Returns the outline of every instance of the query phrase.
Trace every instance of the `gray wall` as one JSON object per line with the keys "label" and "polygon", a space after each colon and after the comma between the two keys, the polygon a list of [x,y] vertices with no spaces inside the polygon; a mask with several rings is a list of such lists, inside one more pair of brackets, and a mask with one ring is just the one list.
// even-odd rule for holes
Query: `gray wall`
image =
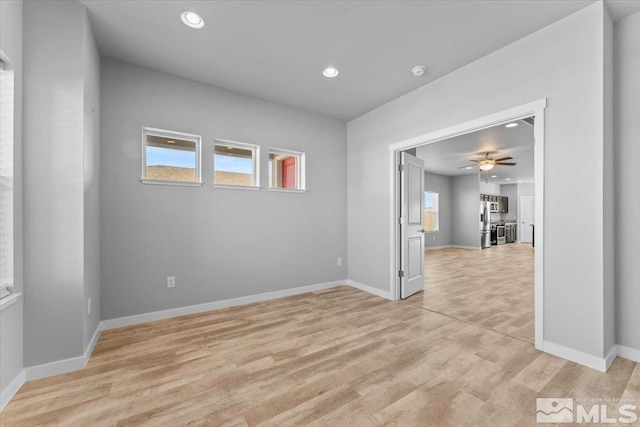
{"label": "gray wall", "polygon": [[615,161],[616,165],[615,184],[615,217],[617,226],[615,231],[616,275],[616,331],[618,344],[640,351],[640,309],[640,286],[638,286],[640,275],[640,265],[638,259],[640,236],[640,189],[640,169],[637,164],[640,157],[640,145],[637,140],[640,133],[640,79],[640,54],[640,12],[615,23],[615,96]]}
{"label": "gray wall", "polygon": [[500,184],[486,183],[481,174],[478,174],[480,191],[481,194],[498,195],[500,195]]}
{"label": "gray wall", "polygon": [[[544,340],[599,357],[604,356],[604,286],[604,267],[603,251],[604,239],[602,158],[604,145],[603,100],[604,61],[603,46],[604,4],[597,3],[476,61],[348,123],[348,224],[349,278],[385,291],[390,289],[390,211],[388,191],[390,186],[389,149],[390,144],[458,124],[546,97],[549,103],[545,113],[545,321]],[[597,167],[585,168],[586,163]],[[566,179],[568,170],[572,179]]]}
{"label": "gray wall", "polygon": [[[103,58],[101,78],[102,120],[101,129],[102,319],[108,319],[345,279],[347,275],[346,256],[346,125],[342,122]],[[305,194],[275,192],[216,189],[211,186],[213,138],[223,138],[261,145],[261,183],[267,185],[267,148],[274,147],[306,152],[306,180],[309,191]],[[203,187],[147,185],[141,183],[141,130],[143,126],[193,133],[203,136]],[[176,276],[176,288],[166,289],[166,276]],[[343,257],[343,266],[337,266],[337,257]]]}
{"label": "gray wall", "polygon": [[480,248],[479,198],[480,192],[478,176],[474,174],[468,175],[456,176],[451,178],[451,189],[452,199],[451,204],[452,222],[455,226],[452,227],[452,245],[469,247]]}
{"label": "gray wall", "polygon": [[[14,68],[14,204],[14,291],[18,293],[23,292],[23,250],[22,165],[22,99],[23,57],[22,45],[23,39],[23,1],[8,1],[2,0],[0,4],[0,49],[11,61]],[[6,387],[19,375],[23,368],[23,300],[21,297],[17,302],[0,312],[0,392],[4,392]]]}
{"label": "gray wall", "polygon": [[451,245],[452,216],[451,205],[452,201],[451,186],[451,177],[425,172],[425,191],[434,191],[439,193],[439,232],[425,233],[425,248]]}
{"label": "gray wall", "polygon": [[[604,317],[604,333],[603,342],[605,354],[616,345],[615,328],[615,279],[614,202],[614,145],[613,114],[614,90],[613,86],[614,72],[614,44],[613,23],[606,7],[605,6],[603,21],[604,32],[603,43],[604,62],[603,95],[603,112],[604,124],[603,135],[604,139],[603,156],[603,249],[604,269],[603,273],[604,291],[603,297]],[[636,55],[640,54],[637,50]]]}
{"label": "gray wall", "polygon": [[[83,19],[83,48],[84,97],[83,102],[84,126],[84,155],[83,159],[84,203],[84,298],[85,305],[84,318],[83,348],[86,349],[100,321],[100,189],[100,157],[100,57],[88,19]],[[87,308],[89,298],[91,298],[91,313]]]}
{"label": "gray wall", "polygon": [[521,183],[519,184],[518,185],[518,197],[523,196],[535,196],[535,184],[533,183]]}
{"label": "gray wall", "polygon": [[[85,167],[90,168],[91,155],[85,156],[85,151],[97,144],[95,133],[85,134],[85,105],[96,105],[96,57],[84,58],[93,50],[85,43],[93,43],[87,29],[87,18],[84,6],[74,1],[30,1],[25,3],[24,74],[24,108],[25,292],[25,366],[31,366],[83,355],[85,328],[96,323],[95,316],[87,324],[85,292],[96,292],[95,275],[95,260],[85,267],[85,255],[93,256],[93,242],[85,248],[85,223],[91,231],[87,238],[95,238],[96,209],[93,183],[85,182]],[[86,271],[93,277],[85,284]],[[85,211],[85,190],[88,195],[86,202],[89,209]]]}

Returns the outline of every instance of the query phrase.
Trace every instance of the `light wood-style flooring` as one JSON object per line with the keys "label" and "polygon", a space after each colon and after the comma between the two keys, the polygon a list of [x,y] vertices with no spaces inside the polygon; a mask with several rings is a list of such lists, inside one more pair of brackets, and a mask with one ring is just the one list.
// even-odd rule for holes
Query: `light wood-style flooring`
{"label": "light wood-style flooring", "polygon": [[534,248],[529,244],[512,243],[481,250],[450,248],[425,251],[425,290],[410,297],[406,301],[434,311],[533,343],[534,339]]}
{"label": "light wood-style flooring", "polygon": [[394,302],[345,286],[323,291],[107,331],[102,333],[86,370],[26,383],[0,416],[2,426],[68,425],[79,426],[257,426],[492,426],[534,426],[536,397],[632,397],[640,401],[640,369],[637,364],[618,357],[606,374],[536,351],[529,343],[401,301]]}

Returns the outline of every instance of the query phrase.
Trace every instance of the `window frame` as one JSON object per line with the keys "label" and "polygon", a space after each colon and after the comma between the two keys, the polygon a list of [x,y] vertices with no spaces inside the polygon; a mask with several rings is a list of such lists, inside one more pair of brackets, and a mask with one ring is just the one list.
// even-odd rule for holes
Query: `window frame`
{"label": "window frame", "polygon": [[[201,178],[202,170],[201,164],[202,152],[202,137],[199,135],[162,129],[147,127],[142,127],[142,168],[141,183],[145,184],[182,186],[201,187],[203,183]],[[188,182],[165,180],[161,180],[147,179],[146,174],[147,165],[146,159],[147,137],[148,135],[166,138],[174,138],[194,142],[196,151],[195,168],[195,182]]]}
{"label": "window frame", "polygon": [[[428,190],[424,190],[426,201],[426,193],[437,194],[437,202],[435,207],[436,209],[430,214],[434,214],[436,228],[431,230],[424,230],[427,234],[439,233],[440,229],[439,219],[440,215],[440,199],[439,201],[440,194],[438,191]],[[426,205],[425,207],[423,203],[423,222],[425,215],[425,211]]]}
{"label": "window frame", "polygon": [[[212,184],[214,188],[227,189],[250,190],[259,190],[263,187],[260,186],[260,146],[256,144],[252,144],[243,142],[216,138],[213,142],[213,154],[211,158],[213,170],[212,177]],[[252,158],[253,162],[252,169],[253,185],[249,186],[225,184],[216,184],[215,181],[215,149],[216,145],[229,146],[240,149],[247,149],[253,152]]]}
{"label": "window frame", "polygon": [[272,153],[278,155],[295,156],[298,160],[296,163],[296,180],[298,184],[298,188],[294,189],[280,188],[271,187],[271,183],[269,183],[268,191],[278,192],[301,193],[305,193],[309,190],[306,187],[306,156],[305,152],[270,147],[268,150],[268,162],[271,162],[270,157]]}

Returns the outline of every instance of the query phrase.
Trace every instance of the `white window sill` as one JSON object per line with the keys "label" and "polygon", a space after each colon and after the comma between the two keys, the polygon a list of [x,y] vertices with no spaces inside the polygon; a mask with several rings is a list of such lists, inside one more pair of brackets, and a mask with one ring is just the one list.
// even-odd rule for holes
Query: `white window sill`
{"label": "white window sill", "polygon": [[200,183],[190,182],[169,181],[153,180],[141,179],[141,183],[146,184],[158,185],[181,186],[196,187],[200,187],[204,184]]}
{"label": "white window sill", "polygon": [[5,309],[15,303],[21,295],[21,293],[14,293],[4,298],[0,299],[0,311],[4,310]]}
{"label": "white window sill", "polygon": [[428,234],[435,234],[439,233],[439,230],[435,230],[429,231],[425,230],[425,233]]}
{"label": "white window sill", "polygon": [[263,187],[257,186],[249,186],[231,185],[217,184],[213,184],[214,189],[215,188],[223,189],[240,190],[249,190],[258,191]]}
{"label": "white window sill", "polygon": [[277,192],[294,193],[298,193],[303,194],[309,191],[305,189],[287,189],[273,188],[269,188],[269,191],[272,192]]}

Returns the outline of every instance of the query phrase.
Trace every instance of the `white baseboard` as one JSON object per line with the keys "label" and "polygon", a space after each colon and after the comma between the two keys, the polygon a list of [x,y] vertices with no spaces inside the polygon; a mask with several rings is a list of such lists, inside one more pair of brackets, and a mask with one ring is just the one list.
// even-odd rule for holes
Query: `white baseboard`
{"label": "white baseboard", "polygon": [[640,350],[620,345],[617,345],[617,354],[618,356],[635,362],[640,363]]}
{"label": "white baseboard", "polygon": [[101,325],[99,324],[85,350],[83,355],[48,363],[25,368],[25,372],[26,380],[29,381],[54,376],[82,369],[86,367],[100,335]]}
{"label": "white baseboard", "polygon": [[452,248],[469,249],[476,250],[483,249],[480,247],[469,246],[459,245],[443,245],[441,246],[425,247],[424,251],[435,250]]}
{"label": "white baseboard", "polygon": [[454,248],[467,249],[476,250],[480,250],[483,249],[479,246],[472,246],[456,245],[452,245],[449,247]]}
{"label": "white baseboard", "polygon": [[605,372],[608,370],[618,354],[618,349],[616,345],[613,345],[605,357]]}
{"label": "white baseboard", "polygon": [[285,297],[331,288],[347,284],[346,280],[335,281],[294,288],[254,295],[182,307],[129,316],[118,318],[103,320],[100,325],[100,330],[106,330],[139,324],[153,321],[166,319],[236,306]]}
{"label": "white baseboard", "polygon": [[600,358],[596,356],[558,344],[547,341],[544,341],[543,345],[544,351],[551,354],[568,360],[591,368],[602,372],[606,372],[608,368],[615,358],[617,351],[614,345],[605,358]]}
{"label": "white baseboard", "polygon": [[381,290],[352,280],[347,280],[346,283],[350,286],[363,291],[391,300],[390,292]]}
{"label": "white baseboard", "polygon": [[100,330],[106,330],[177,317],[225,308],[296,295],[335,287],[343,285],[348,285],[361,290],[390,300],[390,293],[352,280],[340,280],[278,291],[201,304],[129,316],[105,320],[100,323]]}
{"label": "white baseboard", "polygon": [[26,380],[25,374],[25,370],[23,368],[19,373],[9,385],[1,392],[0,399],[0,412],[2,412],[6,406],[15,395],[20,389]]}
{"label": "white baseboard", "polygon": [[613,345],[605,357],[601,358],[588,354],[557,344],[544,341],[544,351],[546,352],[597,370],[602,372],[606,372],[614,361],[617,356],[630,360],[634,362],[640,363],[640,350],[635,349],[619,345]]}

